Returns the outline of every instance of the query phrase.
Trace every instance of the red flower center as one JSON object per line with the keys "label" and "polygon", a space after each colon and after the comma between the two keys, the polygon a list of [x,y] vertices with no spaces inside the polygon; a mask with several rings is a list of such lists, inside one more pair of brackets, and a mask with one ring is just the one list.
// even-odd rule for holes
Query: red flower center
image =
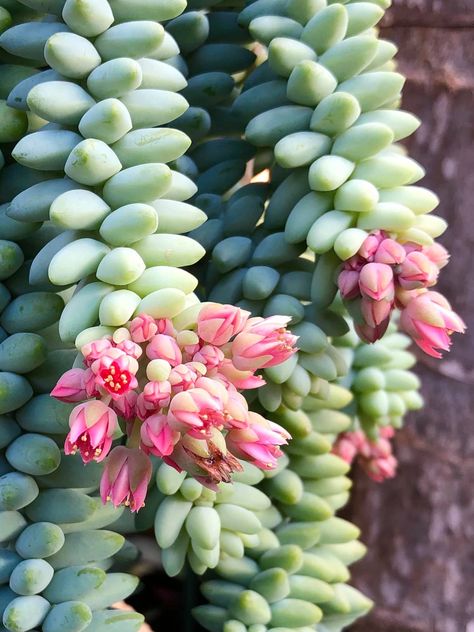
{"label": "red flower center", "polygon": [[110,366],[101,370],[100,375],[104,382],[104,386],[111,394],[123,394],[129,390],[132,378],[132,374],[126,370],[121,370],[117,362],[112,362]]}

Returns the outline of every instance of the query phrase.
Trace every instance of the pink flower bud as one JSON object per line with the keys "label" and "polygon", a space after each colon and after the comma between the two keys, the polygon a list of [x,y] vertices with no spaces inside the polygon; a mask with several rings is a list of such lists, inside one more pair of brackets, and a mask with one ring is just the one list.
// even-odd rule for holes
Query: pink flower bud
{"label": "pink flower bud", "polygon": [[219,368],[219,373],[217,377],[223,376],[227,382],[231,384],[236,388],[240,390],[246,390],[258,388],[266,384],[265,380],[261,376],[257,376],[251,371],[240,371],[235,367],[230,359],[225,359]]}
{"label": "pink flower bud", "polygon": [[118,426],[118,422],[116,413],[99,400],[84,402],[72,410],[69,420],[70,430],[65,442],[65,454],[74,454],[79,451],[85,464],[93,460],[100,462],[106,457],[111,447],[113,434]]}
{"label": "pink flower bud", "polygon": [[242,466],[234,455],[228,450],[225,439],[221,432],[215,428],[211,428],[208,437],[200,439],[195,438],[187,434],[177,443],[171,457],[164,457],[165,461],[180,471],[184,470],[204,485],[217,491],[216,485],[222,482],[228,483],[232,481],[232,473],[242,471]]}
{"label": "pink flower bud", "polygon": [[140,431],[142,449],[148,454],[152,454],[159,457],[168,456],[173,452],[174,446],[179,439],[180,433],[173,430],[169,424],[167,416],[162,414],[154,414],[146,419],[142,425]]}
{"label": "pink flower bud", "polygon": [[205,365],[209,371],[218,368],[224,360],[224,354],[221,349],[213,345],[205,345],[200,348],[198,352],[194,354],[193,359],[194,362],[199,362]]}
{"label": "pink flower bud", "polygon": [[149,359],[161,359],[165,360],[173,367],[174,367],[182,363],[182,353],[175,339],[169,335],[163,334],[156,334],[146,348],[146,354]]}
{"label": "pink flower bud", "polygon": [[438,350],[449,351],[451,344],[451,336],[453,332],[465,333],[466,326],[462,319],[452,310],[448,301],[439,293],[428,291],[415,295],[401,312],[400,323],[401,328],[413,338],[415,343],[427,354],[439,359],[443,356]]}
{"label": "pink flower bud", "polygon": [[119,397],[113,400],[110,405],[113,410],[121,417],[126,420],[129,421],[133,420],[137,414],[136,410],[137,400],[137,393],[132,390]]}
{"label": "pink flower bud", "polygon": [[358,254],[362,257],[367,261],[372,261],[378,248],[380,244],[385,238],[385,234],[381,231],[376,231],[368,236],[363,243],[358,252]]}
{"label": "pink flower bud", "polygon": [[274,469],[277,465],[277,460],[283,454],[279,446],[286,444],[291,437],[287,431],[277,424],[267,420],[257,413],[249,412],[249,424],[246,428],[230,430],[226,437],[229,448],[236,456],[251,462],[261,469],[268,470]]}
{"label": "pink flower bud", "polygon": [[350,300],[360,296],[359,281],[359,277],[360,275],[358,271],[346,269],[343,269],[340,273],[338,277],[338,286],[341,293],[342,299]]}
{"label": "pink flower bud", "polygon": [[392,301],[394,297],[394,280],[392,268],[386,264],[374,263],[368,263],[361,269],[359,280],[359,285],[362,295],[377,301],[384,299]]}
{"label": "pink flower bud", "polygon": [[365,342],[369,344],[373,343],[382,338],[386,332],[390,321],[389,317],[378,325],[373,327],[367,324],[355,324],[355,330],[359,337]]}
{"label": "pink flower bud", "polygon": [[231,347],[232,361],[236,369],[254,371],[261,368],[267,368],[284,362],[297,351],[295,347],[297,337],[292,334],[285,328],[291,318],[282,316],[273,316],[269,318],[253,318],[249,320],[245,329],[235,337]]}
{"label": "pink flower bud", "polygon": [[396,474],[398,463],[396,458],[392,455],[386,457],[367,460],[365,461],[361,461],[361,465],[369,477],[376,482],[381,483],[388,479],[394,478]]}
{"label": "pink flower bud", "polygon": [[52,391],[51,396],[64,402],[75,403],[82,401],[87,398],[84,381],[85,375],[85,370],[79,368],[75,369],[72,369],[63,374]]}
{"label": "pink flower bud", "polygon": [[434,242],[431,246],[424,247],[422,251],[436,266],[440,269],[446,266],[449,261],[450,257],[449,253],[442,245]]}
{"label": "pink flower bud", "polygon": [[111,453],[106,463],[100,485],[100,492],[103,503],[110,501],[116,507],[123,505],[130,507],[131,512],[137,512],[143,507],[148,487],[152,474],[152,466],[149,458],[141,450],[118,446]]}
{"label": "pink flower bud", "polygon": [[374,328],[380,325],[389,318],[393,307],[393,302],[386,300],[375,301],[369,298],[364,297],[361,301],[361,311],[367,325]]}
{"label": "pink flower bud", "polygon": [[129,327],[130,333],[133,341],[137,343],[141,343],[149,341],[158,331],[158,326],[154,318],[153,318],[147,314],[142,314],[131,320]]}
{"label": "pink flower bud", "polygon": [[206,390],[202,388],[194,388],[176,394],[172,399],[170,405],[171,424],[173,428],[179,431],[187,432],[196,437],[201,438],[208,433],[213,426],[220,427],[224,427],[224,402],[213,396]]}
{"label": "pink flower bud", "polygon": [[150,415],[159,410],[168,406],[171,398],[171,384],[167,381],[162,382],[152,381],[146,384],[143,390],[139,395],[137,401],[137,414],[140,419],[144,420]]}
{"label": "pink flower bud", "polygon": [[409,253],[404,261],[401,265],[398,277],[398,281],[401,287],[406,290],[418,289],[431,286],[435,284],[438,276],[439,270],[435,264],[422,252],[418,251],[414,251]]}
{"label": "pink flower bud", "polygon": [[127,355],[131,356],[137,360],[139,359],[143,352],[141,347],[137,344],[131,340],[125,339],[116,345],[116,348],[121,350]]}
{"label": "pink flower bud", "polygon": [[90,367],[91,365],[105,353],[109,352],[113,347],[112,342],[108,339],[104,338],[88,343],[81,348],[81,352],[84,357],[85,364]]}
{"label": "pink flower bud", "polygon": [[242,331],[246,323],[250,313],[231,305],[223,305],[212,303],[204,306],[201,310],[198,317],[198,333],[200,338],[206,342],[218,346],[220,346],[230,341],[231,338]]}
{"label": "pink flower bud", "polygon": [[406,254],[404,247],[393,239],[384,239],[379,245],[375,253],[374,260],[375,262],[389,265],[399,265],[405,260]]}
{"label": "pink flower bud", "polygon": [[172,369],[168,379],[172,389],[173,394],[175,394],[189,389],[194,387],[195,383],[199,376],[192,363],[185,364],[179,364]]}

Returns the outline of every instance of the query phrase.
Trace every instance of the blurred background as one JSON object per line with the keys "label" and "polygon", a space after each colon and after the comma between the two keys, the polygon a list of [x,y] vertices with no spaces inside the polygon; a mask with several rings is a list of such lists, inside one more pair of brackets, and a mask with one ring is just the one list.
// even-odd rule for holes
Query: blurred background
{"label": "blurred background", "polygon": [[[351,632],[474,632],[474,398],[474,337],[468,332],[467,336],[454,338],[453,352],[441,363],[420,357],[418,372],[422,380],[426,409],[412,416],[398,436],[396,451],[400,463],[398,477],[379,486],[355,472],[356,483],[352,503],[346,515],[362,529],[362,538],[369,548],[368,556],[354,568],[354,583],[377,602],[377,607],[370,616],[352,627]],[[474,322],[474,0],[395,0],[384,24],[383,36],[399,45],[398,60],[401,72],[407,76],[403,107],[421,118],[424,123],[408,144],[410,154],[427,169],[427,177],[420,183],[433,189],[442,199],[437,212],[449,221],[449,231],[439,240],[451,251],[451,262],[441,276],[440,288],[464,319],[472,334]]]}

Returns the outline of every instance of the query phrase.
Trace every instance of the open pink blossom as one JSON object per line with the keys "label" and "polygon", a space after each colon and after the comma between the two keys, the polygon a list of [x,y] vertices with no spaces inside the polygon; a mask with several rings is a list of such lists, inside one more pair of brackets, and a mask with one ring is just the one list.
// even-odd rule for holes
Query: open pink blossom
{"label": "open pink blossom", "polygon": [[72,369],[63,374],[52,391],[51,396],[64,402],[75,403],[82,401],[87,398],[84,380],[85,374],[85,370],[78,368]]}
{"label": "open pink blossom", "polygon": [[253,318],[249,320],[245,329],[235,337],[232,343],[231,348],[232,361],[237,369],[254,371],[258,369],[270,367],[282,363],[297,351],[295,347],[297,337],[293,335],[285,328],[291,318],[283,316],[273,316],[268,318]]}
{"label": "open pink blossom", "polygon": [[250,315],[250,313],[234,306],[212,303],[204,306],[201,310],[198,317],[198,334],[201,339],[208,343],[218,346],[220,346],[230,341],[232,337],[242,331]]}
{"label": "open pink blossom", "polygon": [[114,399],[120,397],[130,390],[135,389],[138,385],[135,375],[138,369],[138,364],[134,357],[126,355],[120,351],[120,355],[110,352],[114,351],[119,352],[118,348],[111,351],[103,355],[93,363],[92,369],[96,376],[96,383],[110,394]]}
{"label": "open pink blossom", "polygon": [[177,342],[173,337],[165,334],[157,334],[150,341],[146,348],[146,354],[149,359],[161,359],[165,360],[173,367],[182,363],[182,354]]}
{"label": "open pink blossom", "polygon": [[144,385],[143,391],[139,395],[137,401],[137,414],[140,419],[145,419],[150,415],[159,410],[165,408],[169,405],[171,397],[171,384],[167,381],[151,381]]}
{"label": "open pink blossom", "polygon": [[248,460],[260,468],[266,470],[274,469],[277,465],[277,460],[283,454],[279,446],[286,444],[291,437],[287,431],[277,424],[266,419],[254,412],[249,412],[249,424],[246,428],[230,430],[226,438],[229,449],[238,457]]}
{"label": "open pink blossom", "polygon": [[415,342],[424,352],[433,357],[442,358],[440,351],[449,351],[451,344],[451,336],[453,332],[464,333],[466,326],[462,319],[452,310],[448,301],[440,293],[428,291],[417,295],[410,300],[402,311],[400,319],[400,327],[413,338]]}
{"label": "open pink blossom", "polygon": [[117,446],[110,454],[105,466],[100,485],[100,493],[103,503],[111,501],[116,508],[122,505],[129,507],[132,512],[136,512],[143,508],[148,486],[152,475],[152,467],[149,457],[142,451],[138,449],[132,449],[122,446]]}
{"label": "open pink blossom", "polygon": [[71,413],[69,420],[70,431],[66,438],[64,450],[66,454],[74,454],[79,452],[83,461],[87,463],[93,460],[100,462],[106,457],[111,447],[114,433],[118,425],[117,414],[100,400],[92,400],[76,406]]}
{"label": "open pink blossom", "polygon": [[173,451],[175,445],[179,439],[180,433],[172,429],[166,415],[157,413],[151,416],[146,419],[140,428],[141,444],[142,448],[146,453],[150,453],[156,456],[161,457],[170,455]]}
{"label": "open pink blossom", "polygon": [[377,301],[384,299],[389,301],[393,300],[395,290],[394,283],[394,275],[391,267],[385,264],[377,263],[368,263],[361,269],[359,279],[359,285],[362,295]]}

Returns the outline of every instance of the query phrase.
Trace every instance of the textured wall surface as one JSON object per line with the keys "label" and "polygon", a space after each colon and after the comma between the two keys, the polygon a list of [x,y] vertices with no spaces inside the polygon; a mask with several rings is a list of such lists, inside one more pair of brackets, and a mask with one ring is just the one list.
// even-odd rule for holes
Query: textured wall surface
{"label": "textured wall surface", "polygon": [[386,37],[400,45],[399,65],[409,79],[405,91],[404,108],[417,114],[423,121],[422,127],[410,141],[410,154],[426,167],[428,174],[424,183],[439,194],[441,201],[439,213],[450,222],[449,231],[440,239],[452,253],[451,265],[442,272],[440,288],[454,304],[469,326],[468,336],[454,338],[454,350],[442,364],[424,358],[417,369],[425,386],[426,409],[411,420],[399,435],[397,448],[400,470],[398,478],[379,487],[359,475],[349,516],[363,529],[364,540],[369,546],[369,556],[355,569],[355,580],[358,587],[377,601],[378,607],[369,618],[354,626],[356,632],[474,632],[474,496],[473,491],[474,471],[474,293],[473,259],[474,255],[474,116],[474,0],[396,0],[384,32]]}

